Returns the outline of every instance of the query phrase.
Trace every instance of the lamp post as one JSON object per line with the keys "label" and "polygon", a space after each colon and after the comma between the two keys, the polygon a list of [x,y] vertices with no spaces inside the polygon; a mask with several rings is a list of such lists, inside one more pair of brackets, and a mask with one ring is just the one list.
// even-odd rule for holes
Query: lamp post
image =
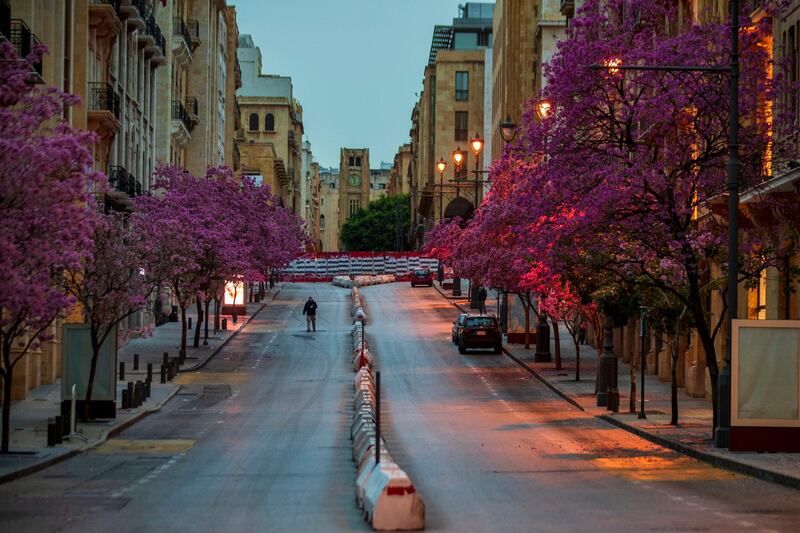
{"label": "lamp post", "polygon": [[717,386],[717,418],[714,437],[716,447],[725,448],[729,446],[730,430],[731,390],[731,341],[732,321],[738,318],[738,276],[739,272],[738,251],[739,247],[738,230],[739,181],[740,163],[738,144],[739,122],[739,20],[740,4],[739,0],[729,0],[730,30],[730,58],[728,66],[723,67],[625,65],[618,59],[609,60],[600,65],[593,65],[589,68],[606,70],[613,74],[626,70],[681,72],[727,73],[729,77],[729,103],[727,180],[728,204],[727,261],[728,265],[726,294],[727,306],[726,334],[727,340],[724,356],[725,364],[718,377]]}
{"label": "lamp post", "polygon": [[640,410],[638,415],[638,419],[646,419],[645,404],[645,382],[646,352],[645,345],[647,337],[645,333],[646,327],[645,319],[646,315],[646,306],[640,306],[640,376]]}
{"label": "lamp post", "polygon": [[443,190],[444,186],[443,175],[446,169],[447,164],[441,156],[440,159],[437,163],[437,168],[439,172],[440,176],[439,212],[440,220],[444,219],[443,214]]}
{"label": "lamp post", "polygon": [[[480,160],[480,155],[483,151],[485,142],[477,131],[475,135],[470,141],[470,148],[475,157],[475,171],[473,205],[474,209],[473,213],[479,208],[479,186],[481,182],[480,177],[480,170],[479,166]],[[478,283],[470,282],[470,309],[480,309],[479,294],[480,289]]]}
{"label": "lamp post", "polygon": [[[458,182],[461,166],[464,160],[464,154],[459,145],[456,150],[452,152],[452,159],[455,165],[454,172],[454,179]],[[461,296],[461,281],[454,270],[453,277],[453,281],[452,296]],[[460,192],[457,183],[456,186],[456,193],[458,197]]]}

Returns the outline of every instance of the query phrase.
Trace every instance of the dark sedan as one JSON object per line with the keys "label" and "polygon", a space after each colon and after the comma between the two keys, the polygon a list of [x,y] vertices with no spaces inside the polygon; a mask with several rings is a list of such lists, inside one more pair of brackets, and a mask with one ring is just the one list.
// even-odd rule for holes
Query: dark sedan
{"label": "dark sedan", "polygon": [[502,334],[496,318],[492,316],[466,316],[458,338],[458,344],[459,352],[463,354],[469,349],[476,348],[493,349],[494,353],[498,354],[502,352]]}
{"label": "dark sedan", "polygon": [[468,313],[461,313],[458,317],[453,323],[451,333],[451,337],[453,344],[458,344],[460,332],[465,320],[469,315]]}

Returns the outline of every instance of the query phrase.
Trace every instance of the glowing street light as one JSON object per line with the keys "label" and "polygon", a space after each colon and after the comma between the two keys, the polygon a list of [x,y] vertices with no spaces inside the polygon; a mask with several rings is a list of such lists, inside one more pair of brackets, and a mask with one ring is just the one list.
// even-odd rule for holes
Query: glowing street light
{"label": "glowing street light", "polygon": [[443,175],[446,169],[447,165],[446,161],[441,156],[440,159],[437,163],[437,168],[440,174],[440,185],[439,189],[440,194],[439,209],[439,214],[440,220],[443,219],[443,186],[444,188],[443,179]]}
{"label": "glowing street light", "polygon": [[536,110],[536,115],[540,122],[550,117],[552,113],[552,105],[549,100],[543,99],[537,103]]}
{"label": "glowing street light", "polygon": [[477,164],[477,159],[480,154],[484,148],[484,140],[480,136],[480,134],[476,132],[475,136],[470,142],[471,149],[474,154],[476,158],[476,166]]}

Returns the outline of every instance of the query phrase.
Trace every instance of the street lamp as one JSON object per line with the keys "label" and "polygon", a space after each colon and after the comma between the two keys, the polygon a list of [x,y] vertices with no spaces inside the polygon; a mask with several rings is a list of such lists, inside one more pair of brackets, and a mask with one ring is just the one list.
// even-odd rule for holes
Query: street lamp
{"label": "street lamp", "polygon": [[540,122],[550,117],[552,113],[552,106],[551,102],[547,99],[542,99],[537,103],[536,108],[536,114],[539,121]]}
{"label": "street lamp", "polygon": [[511,142],[516,135],[516,130],[517,126],[508,114],[505,119],[499,124],[499,129],[501,137],[505,143]]}
{"label": "street lamp", "polygon": [[439,172],[440,176],[440,195],[439,210],[440,220],[443,219],[443,175],[446,169],[447,164],[441,156],[440,159],[437,163],[437,168]]}
{"label": "street lamp", "polygon": [[[455,165],[455,181],[457,181],[460,173],[461,166],[464,160],[465,155],[459,145],[456,150],[452,152],[452,159]],[[461,281],[454,271],[453,278],[452,296],[461,296]],[[456,193],[458,197],[460,191],[456,182]]]}
{"label": "street lamp", "polygon": [[[475,157],[475,165],[474,194],[473,198],[474,202],[474,209],[477,210],[479,205],[479,184],[481,183],[480,176],[479,162],[480,155],[483,151],[486,142],[481,137],[478,131],[474,136],[470,141],[470,148]],[[479,298],[479,289],[478,284],[470,281],[470,309],[480,309]]]}

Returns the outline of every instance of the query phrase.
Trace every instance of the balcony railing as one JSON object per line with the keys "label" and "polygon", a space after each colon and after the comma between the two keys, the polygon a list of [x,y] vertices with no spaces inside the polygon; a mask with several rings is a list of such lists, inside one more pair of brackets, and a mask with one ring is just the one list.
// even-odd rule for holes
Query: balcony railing
{"label": "balcony railing", "polygon": [[143,192],[141,183],[137,180],[123,167],[119,166],[111,166],[109,170],[109,183],[113,185],[116,191],[125,193],[130,197],[140,196]]}
{"label": "balcony railing", "polygon": [[102,82],[89,82],[89,110],[110,111],[116,119],[120,119],[120,101],[119,97],[108,83]]}
{"label": "balcony railing", "polygon": [[[18,55],[23,59],[27,57],[40,42],[27,25],[21,19],[10,19],[10,41],[17,51]],[[33,69],[40,77],[42,73],[42,67],[41,60],[33,64]]]}
{"label": "balcony railing", "polygon": [[183,38],[187,48],[191,50],[193,46],[192,41],[191,35],[189,33],[188,28],[184,20],[179,17],[173,17],[173,35],[179,36]]}
{"label": "balcony railing", "polygon": [[162,56],[166,57],[166,41],[152,13],[147,13],[146,19],[144,33],[151,36],[154,40],[156,45],[161,51]]}
{"label": "balcony railing", "polygon": [[195,117],[199,116],[199,107],[197,98],[193,97],[187,97],[186,102],[186,108],[189,115]]}
{"label": "balcony railing", "polygon": [[192,41],[196,40],[199,41],[199,22],[195,19],[190,19],[186,21],[187,32],[189,36]]}
{"label": "balcony railing", "polygon": [[120,11],[120,0],[90,0],[90,5],[108,5],[112,6],[118,15]]}
{"label": "balcony railing", "polygon": [[183,124],[187,131],[191,132],[193,125],[188,113],[183,105],[180,101],[172,101],[172,120],[180,120]]}

